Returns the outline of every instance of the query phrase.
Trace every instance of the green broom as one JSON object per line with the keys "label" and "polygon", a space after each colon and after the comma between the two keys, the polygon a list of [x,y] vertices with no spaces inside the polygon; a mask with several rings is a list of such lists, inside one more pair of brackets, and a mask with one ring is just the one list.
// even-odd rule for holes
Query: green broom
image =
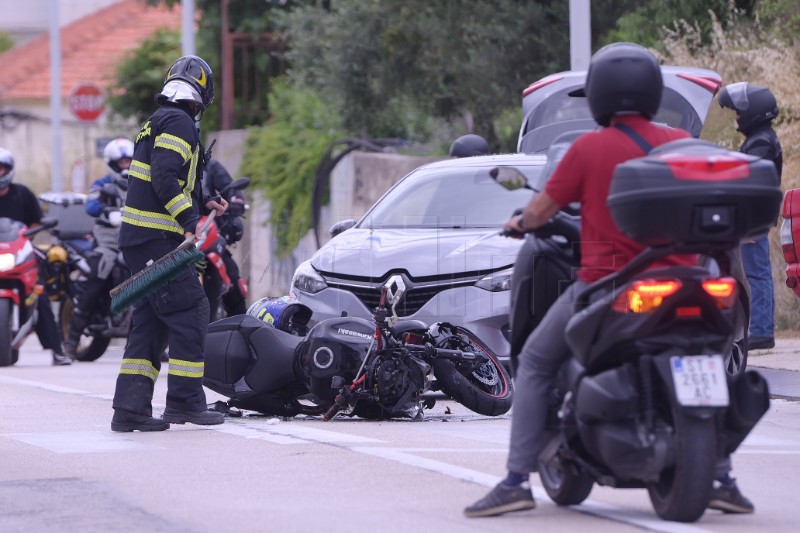
{"label": "green broom", "polygon": [[[204,260],[205,254],[195,246],[197,238],[193,235],[184,240],[177,248],[158,259],[114,288],[110,291],[112,312],[117,313],[138,302],[149,294],[165,286],[189,265]],[[201,228],[201,233],[205,233],[213,220],[217,211],[212,211]]]}

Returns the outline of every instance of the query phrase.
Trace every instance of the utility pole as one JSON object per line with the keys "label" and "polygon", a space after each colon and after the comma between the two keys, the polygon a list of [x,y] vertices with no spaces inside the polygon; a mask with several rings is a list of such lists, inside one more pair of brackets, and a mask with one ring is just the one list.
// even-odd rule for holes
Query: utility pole
{"label": "utility pole", "polygon": [[62,192],[62,162],[61,141],[62,135],[61,128],[62,124],[61,115],[62,104],[61,91],[61,60],[59,14],[59,0],[50,0],[49,32],[50,44],[51,77],[50,98],[51,132],[51,183],[52,191]]}
{"label": "utility pole", "polygon": [[195,34],[194,20],[195,14],[195,4],[194,0],[181,0],[181,4],[182,26],[181,33],[182,55],[196,55]]}
{"label": "utility pole", "polygon": [[591,15],[590,0],[569,0],[570,34],[570,66],[571,70],[587,70],[591,55]]}

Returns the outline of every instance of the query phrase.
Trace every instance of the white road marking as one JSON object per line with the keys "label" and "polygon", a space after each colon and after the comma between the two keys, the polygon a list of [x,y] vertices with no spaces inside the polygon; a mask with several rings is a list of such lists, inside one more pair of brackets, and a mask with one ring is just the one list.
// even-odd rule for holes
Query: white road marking
{"label": "white road marking", "polygon": [[95,432],[86,431],[84,432],[48,432],[26,433],[8,433],[2,435],[10,438],[60,454],[73,453],[90,453],[130,451],[144,451],[164,448],[148,443],[122,437],[106,432],[99,431]]}
{"label": "white road marking", "polygon": [[92,393],[92,392],[76,389],[55,385],[7,376],[0,375],[0,383],[6,383],[31,387],[45,390],[55,392],[75,395],[106,400],[114,400],[112,395]]}
{"label": "white road marking", "polygon": [[301,425],[282,422],[278,424],[270,424],[239,421],[228,419],[224,425],[209,427],[219,432],[268,441],[278,444],[302,444],[315,443],[344,445],[368,443],[383,443],[384,441],[372,438],[313,428]]}

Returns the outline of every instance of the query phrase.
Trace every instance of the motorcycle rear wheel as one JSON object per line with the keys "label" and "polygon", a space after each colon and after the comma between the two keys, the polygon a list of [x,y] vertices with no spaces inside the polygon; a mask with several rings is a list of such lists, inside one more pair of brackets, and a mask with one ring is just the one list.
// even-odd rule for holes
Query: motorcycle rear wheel
{"label": "motorcycle rear wheel", "polygon": [[484,357],[484,362],[477,367],[471,362],[460,363],[449,359],[437,358],[431,362],[437,380],[440,384],[443,392],[472,411],[488,416],[497,416],[506,413],[511,407],[513,396],[513,386],[508,372],[493,353],[471,332],[458,326],[453,326],[453,337],[439,347],[473,352]]}
{"label": "motorcycle rear wheel", "polygon": [[[88,336],[82,334],[75,352],[75,360],[82,362],[91,362],[97,360],[104,354],[112,338],[101,335]],[[64,341],[68,337],[71,325],[71,318],[75,309],[73,301],[68,298],[63,303],[61,307],[60,320],[60,325]]]}
{"label": "motorcycle rear wheel", "polygon": [[717,459],[717,435],[714,418],[700,419],[674,411],[673,418],[675,426],[676,462],[674,466],[662,472],[659,481],[647,486],[651,502],[658,516],[665,520],[681,522],[694,522],[702,516],[710,499]]}
{"label": "motorcycle rear wheel", "polygon": [[5,298],[0,300],[0,367],[10,366],[16,363],[18,358],[18,351],[12,349],[11,342],[13,338],[13,334],[11,320],[12,302]]}

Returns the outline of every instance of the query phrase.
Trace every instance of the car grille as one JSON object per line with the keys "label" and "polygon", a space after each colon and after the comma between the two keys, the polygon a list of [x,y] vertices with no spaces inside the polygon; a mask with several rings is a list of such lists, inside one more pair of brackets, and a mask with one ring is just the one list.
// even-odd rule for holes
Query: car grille
{"label": "car grille", "polygon": [[[460,287],[472,286],[476,280],[467,281],[449,282],[438,284],[426,284],[425,286],[409,287],[411,283],[406,279],[407,288],[405,294],[396,307],[397,316],[409,316],[418,312],[425,304],[442,291]],[[328,286],[353,293],[370,311],[377,307],[379,302],[382,288],[384,282],[380,282],[373,285],[354,285],[338,282],[333,282],[328,278]]]}

